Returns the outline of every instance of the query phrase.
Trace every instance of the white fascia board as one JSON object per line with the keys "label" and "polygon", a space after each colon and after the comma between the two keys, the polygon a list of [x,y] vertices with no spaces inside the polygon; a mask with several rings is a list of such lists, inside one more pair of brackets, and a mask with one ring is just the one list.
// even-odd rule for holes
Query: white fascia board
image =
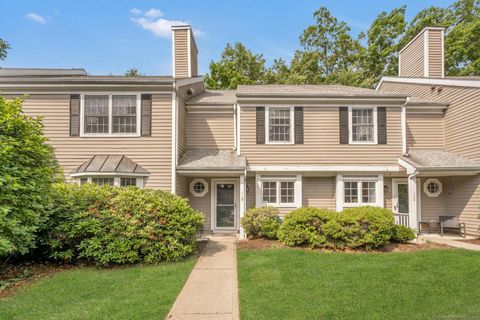
{"label": "white fascia board", "polygon": [[382,82],[410,83],[414,84],[437,85],[443,85],[465,87],[480,87],[480,80],[453,79],[429,78],[411,78],[389,77],[383,77],[380,82],[377,86],[377,91],[380,86]]}
{"label": "white fascia board", "polygon": [[310,166],[250,166],[246,169],[249,171],[262,172],[283,172],[287,171],[292,172],[398,172],[402,169],[398,166],[327,166]]}
{"label": "white fascia board", "polygon": [[76,177],[74,178],[81,177],[88,177],[92,176],[101,177],[113,177],[117,176],[126,177],[147,177],[151,174],[141,173],[132,173],[112,172],[83,172],[79,173],[73,173],[69,175],[72,177]]}

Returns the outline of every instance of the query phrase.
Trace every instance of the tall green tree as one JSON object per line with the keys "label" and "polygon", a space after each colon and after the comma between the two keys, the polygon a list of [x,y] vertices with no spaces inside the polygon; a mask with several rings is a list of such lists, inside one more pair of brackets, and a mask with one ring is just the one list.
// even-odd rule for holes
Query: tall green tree
{"label": "tall green tree", "polygon": [[297,50],[291,63],[291,71],[293,75],[300,83],[343,83],[343,78],[338,75],[345,74],[352,75],[359,71],[359,58],[363,50],[360,39],[355,39],[350,35],[351,29],[344,21],[340,21],[330,13],[326,7],[322,7],[314,13],[315,24],[310,26],[305,29],[300,37],[301,50]]}
{"label": "tall green tree", "polygon": [[405,32],[407,24],[405,18],[406,6],[394,9],[390,12],[381,12],[374,21],[367,32],[367,47],[362,58],[362,69],[363,85],[369,87],[373,86],[383,75],[393,75],[397,73],[398,63],[398,58],[397,53],[399,49],[399,41]]}
{"label": "tall green tree", "polygon": [[129,69],[125,72],[125,76],[130,77],[142,76],[143,74],[140,73],[137,68],[134,67]]}
{"label": "tall green tree", "polygon": [[10,49],[10,45],[5,41],[6,40],[0,39],[0,60],[4,60],[6,58],[8,49]]}
{"label": "tall green tree", "polygon": [[265,82],[266,69],[265,64],[265,60],[262,54],[254,54],[241,43],[235,43],[234,47],[229,44],[227,44],[221,56],[221,60],[217,62],[211,61],[209,73],[205,75],[205,80],[206,86],[210,89],[234,89],[241,84],[260,84]]}
{"label": "tall green tree", "polygon": [[40,118],[33,118],[24,114],[22,110],[22,103],[20,99],[8,100],[0,95],[0,243],[0,256],[26,253],[36,245],[37,232],[46,219],[50,187],[54,179],[55,168],[51,146],[47,144],[47,140],[43,134],[43,127]]}

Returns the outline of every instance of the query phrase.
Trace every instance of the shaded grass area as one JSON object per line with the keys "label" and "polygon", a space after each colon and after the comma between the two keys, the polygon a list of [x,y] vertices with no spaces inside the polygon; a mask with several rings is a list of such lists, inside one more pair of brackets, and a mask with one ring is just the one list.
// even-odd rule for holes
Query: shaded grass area
{"label": "shaded grass area", "polygon": [[38,280],[23,288],[13,295],[0,300],[0,319],[136,319],[161,319],[165,317],[183,286],[196,261],[193,257],[184,261],[180,262],[146,266],[141,265],[108,269],[83,268],[61,272],[51,277]]}
{"label": "shaded grass area", "polygon": [[359,254],[337,253],[325,253],[303,250],[277,248],[261,250],[250,250],[244,249],[238,251],[238,269],[241,319],[432,319],[475,318],[480,317],[480,253],[463,250],[430,250],[402,253]]}

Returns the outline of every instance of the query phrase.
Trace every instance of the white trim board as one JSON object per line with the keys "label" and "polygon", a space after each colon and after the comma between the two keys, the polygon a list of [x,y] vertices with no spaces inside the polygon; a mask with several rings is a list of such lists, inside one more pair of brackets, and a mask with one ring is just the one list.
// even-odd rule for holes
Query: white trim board
{"label": "white trim board", "polygon": [[306,165],[304,166],[261,166],[256,165],[252,166],[248,166],[247,171],[264,172],[282,172],[286,171],[291,172],[398,172],[402,170],[400,166],[337,166],[333,165],[331,166],[327,165],[323,166]]}
{"label": "white trim board", "polygon": [[471,87],[480,88],[480,80],[453,79],[449,78],[450,79],[432,78],[413,78],[391,77],[382,77],[382,78],[376,88],[377,92],[381,86],[383,82],[409,83],[414,84],[437,85],[457,86],[462,87]]}

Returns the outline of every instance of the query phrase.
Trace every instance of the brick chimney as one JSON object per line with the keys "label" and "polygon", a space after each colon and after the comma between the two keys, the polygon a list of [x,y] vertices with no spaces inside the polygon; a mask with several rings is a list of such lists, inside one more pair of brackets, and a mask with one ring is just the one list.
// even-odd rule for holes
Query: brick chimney
{"label": "brick chimney", "polygon": [[441,27],[426,27],[417,35],[403,48],[399,51],[399,77],[411,77],[440,78],[444,78],[444,32],[445,28]]}
{"label": "brick chimney", "polygon": [[198,67],[197,58],[198,52],[191,26],[187,25],[183,25],[179,26],[171,26],[172,34],[172,60],[173,76],[176,78],[194,77],[198,75]]}

